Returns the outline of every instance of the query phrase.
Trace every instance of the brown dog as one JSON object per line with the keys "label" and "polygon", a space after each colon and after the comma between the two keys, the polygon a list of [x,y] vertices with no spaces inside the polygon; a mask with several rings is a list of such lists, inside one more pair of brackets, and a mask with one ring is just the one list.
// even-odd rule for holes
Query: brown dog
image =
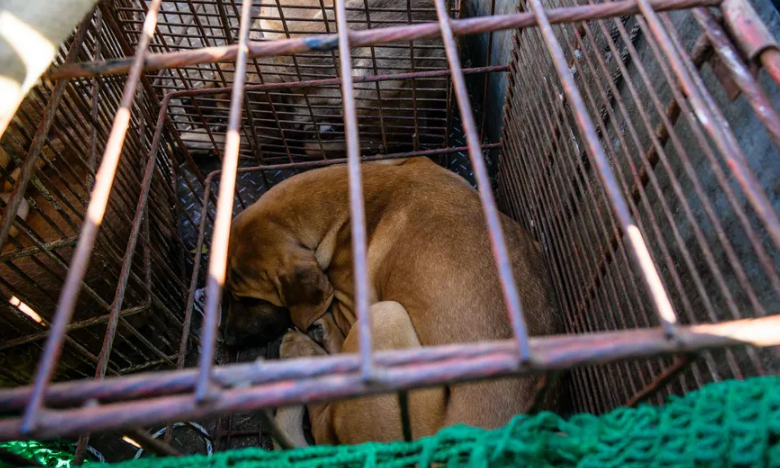
{"label": "brown dog", "polygon": [[[368,249],[369,284],[375,349],[391,349],[506,339],[512,335],[478,195],[462,178],[423,157],[392,164],[363,164],[363,173]],[[339,348],[339,334],[345,336],[342,352],[357,352],[353,290],[354,286],[346,166],[336,166],[300,174],[279,184],[235,218],[231,235],[226,292],[227,313],[223,332],[228,343],[257,342],[280,334],[291,320],[299,330],[306,331],[316,321],[324,326],[327,347]],[[503,425],[514,415],[524,410],[534,394],[535,377],[484,382],[411,392],[410,409],[414,438],[430,434],[442,427],[460,423],[487,428]],[[402,437],[395,395],[308,406],[316,443],[349,443],[396,440]],[[531,237],[508,217],[502,216],[502,224],[529,331],[533,336],[559,332],[557,312],[541,252]],[[287,333],[281,351],[282,357],[326,354],[325,350],[300,332]]]}

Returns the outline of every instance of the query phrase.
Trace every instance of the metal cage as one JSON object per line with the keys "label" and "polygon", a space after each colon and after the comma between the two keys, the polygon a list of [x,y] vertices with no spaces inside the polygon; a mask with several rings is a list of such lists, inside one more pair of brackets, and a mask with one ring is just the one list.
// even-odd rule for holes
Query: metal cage
{"label": "metal cage", "polygon": [[[494,0],[489,15],[466,18],[467,5],[438,0],[407,0],[402,8],[368,8],[368,1],[321,0],[313,13],[322,23],[308,30],[302,7],[289,0],[119,0],[101,3],[63,47],[58,61],[26,101],[0,144],[11,162],[0,170],[6,184],[0,233],[3,271],[0,286],[9,313],[3,314],[0,375],[10,388],[0,390],[0,439],[47,438],[144,427],[316,400],[328,400],[533,372],[547,375],[546,383],[571,368],[573,409],[597,413],[694,389],[709,381],[778,372],[780,232],[778,174],[780,157],[780,48],[747,0],[632,0],[610,1],[529,0],[513,13],[498,16]],[[426,155],[446,164],[458,154],[467,155],[489,230],[514,340],[372,353],[369,327],[360,328],[360,353],[303,360],[215,364],[217,332],[231,218],[277,181],[308,168],[348,163],[358,320],[368,317],[365,234],[360,161]],[[541,242],[567,324],[566,336],[528,337],[498,220],[499,209],[516,219]],[[485,132],[489,87],[507,81],[501,141],[490,141]],[[457,37],[480,35],[487,47],[485,64],[462,68]],[[508,31],[509,63],[494,64],[491,57],[500,31]],[[323,96],[340,96],[344,107],[323,104]],[[16,215],[28,204],[37,225]],[[205,282],[205,302],[195,298]],[[216,159],[222,167],[203,174]]]}

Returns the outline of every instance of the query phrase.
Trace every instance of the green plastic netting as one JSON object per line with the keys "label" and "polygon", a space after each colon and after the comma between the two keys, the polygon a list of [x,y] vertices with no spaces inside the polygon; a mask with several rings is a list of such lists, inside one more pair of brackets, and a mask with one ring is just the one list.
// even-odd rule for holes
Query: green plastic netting
{"label": "green plastic netting", "polygon": [[333,467],[393,468],[434,466],[511,467],[731,467],[739,466],[780,467],[780,377],[762,377],[739,381],[731,381],[709,384],[682,397],[673,397],[662,407],[621,408],[601,416],[582,414],[566,419],[550,413],[516,416],[506,427],[491,431],[462,426],[446,428],[435,436],[408,443],[401,442],[384,444],[370,443],[357,446],[319,446],[280,452],[270,452],[256,448],[217,453],[212,457],[194,456],[179,458],[147,458],[115,465],[116,468],[169,468],[190,467],[235,468],[288,467],[292,468]]}
{"label": "green plastic netting", "polygon": [[[14,441],[0,443],[0,448],[16,454],[28,460],[34,460],[39,464],[46,467],[69,468],[73,466],[72,461],[74,456],[72,443],[60,441],[47,442],[31,441]],[[0,461],[0,468],[14,468],[14,465]],[[85,460],[84,465],[92,466],[94,462],[90,460]]]}

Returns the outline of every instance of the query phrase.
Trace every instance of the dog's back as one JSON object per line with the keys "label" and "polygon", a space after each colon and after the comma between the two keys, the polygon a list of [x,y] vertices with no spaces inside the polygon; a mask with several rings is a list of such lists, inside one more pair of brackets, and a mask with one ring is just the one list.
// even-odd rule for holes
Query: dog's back
{"label": "dog's back", "polygon": [[[391,240],[394,244],[376,271],[374,282],[381,293],[379,300],[399,301],[407,309],[422,344],[429,345],[497,340],[512,338],[512,332],[491,248],[490,239],[478,194],[458,176],[426,160],[418,160],[394,169],[402,173],[409,186],[394,197],[401,205],[399,209],[407,214],[402,222],[403,228],[394,230],[399,235]],[[562,331],[549,276],[541,252],[529,234],[510,218],[501,215],[502,225],[529,333],[533,335],[547,335]],[[482,427],[497,427],[504,424],[514,415],[526,410],[534,396],[537,377],[496,381],[488,381],[451,388],[445,426],[461,423]],[[366,179],[371,178],[371,171],[366,170]],[[378,170],[376,177],[385,177]]]}
{"label": "dog's back", "polygon": [[[482,209],[478,194],[462,178],[424,158],[416,158],[396,166],[364,164],[363,170],[370,282],[373,301],[397,301],[408,311],[415,330],[423,346],[509,339],[512,334]],[[541,252],[531,236],[512,220],[501,215],[507,246],[530,335],[546,335],[562,332],[550,280]],[[537,378],[530,377],[454,386],[450,391],[446,425],[461,423],[483,427],[496,427],[506,423],[512,416],[525,410],[534,396]],[[349,210],[346,167],[340,166],[310,172],[286,181],[278,192],[273,190],[266,195],[281,197],[276,205],[293,211],[330,210],[336,218],[349,219]],[[345,223],[339,234],[338,247],[327,272],[335,289],[353,298],[352,256],[349,224]]]}

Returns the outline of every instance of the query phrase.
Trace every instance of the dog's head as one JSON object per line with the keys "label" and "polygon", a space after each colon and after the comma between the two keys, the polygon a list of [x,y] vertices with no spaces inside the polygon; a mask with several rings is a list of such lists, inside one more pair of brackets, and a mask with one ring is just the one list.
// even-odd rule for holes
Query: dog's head
{"label": "dog's head", "polygon": [[235,219],[230,239],[226,281],[223,299],[223,336],[228,345],[262,345],[273,340],[292,325],[303,331],[324,314],[332,301],[334,293],[332,286],[318,263],[314,253],[293,236],[288,229],[280,226],[272,220],[264,218],[262,211],[255,206],[246,210]]}

